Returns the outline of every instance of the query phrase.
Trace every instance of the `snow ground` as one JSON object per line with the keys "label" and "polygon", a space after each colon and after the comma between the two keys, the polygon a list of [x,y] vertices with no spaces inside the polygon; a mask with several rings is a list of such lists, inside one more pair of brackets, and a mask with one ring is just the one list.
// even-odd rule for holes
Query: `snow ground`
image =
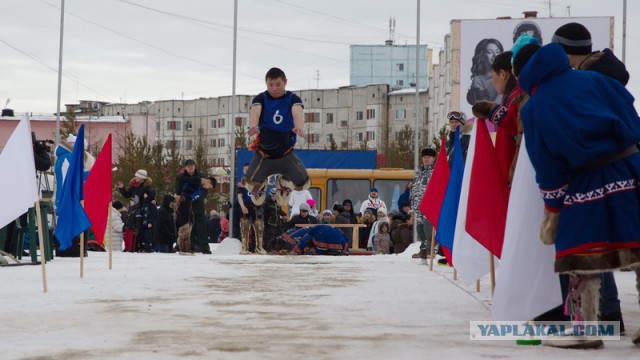
{"label": "snow ground", "polygon": [[[452,279],[452,268],[435,265],[433,273],[409,256],[417,250],[414,243],[406,253],[398,255],[336,257],[225,255],[226,251],[214,251],[213,255],[180,256],[176,254],[147,254],[113,253],[113,270],[108,270],[108,254],[91,252],[85,260],[84,278],[80,278],[79,258],[58,258],[47,264],[48,293],[42,293],[41,266],[1,267],[0,359],[221,359],[426,359],[436,357],[451,359],[513,358],[530,359],[560,358],[564,359],[637,358],[640,351],[626,335],[621,341],[607,341],[602,350],[565,350],[539,346],[518,346],[512,341],[469,341],[469,320],[491,320],[489,280],[482,280],[480,294]],[[640,325],[640,310],[637,305],[634,273],[616,273],[627,333],[633,333]]]}

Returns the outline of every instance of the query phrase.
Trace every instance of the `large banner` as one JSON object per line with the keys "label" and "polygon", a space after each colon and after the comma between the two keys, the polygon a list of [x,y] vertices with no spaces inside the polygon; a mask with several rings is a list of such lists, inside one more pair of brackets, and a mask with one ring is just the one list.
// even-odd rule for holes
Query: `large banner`
{"label": "large banner", "polygon": [[510,50],[515,40],[523,33],[527,33],[538,38],[543,45],[551,42],[552,37],[557,28],[567,23],[576,22],[583,24],[591,33],[594,51],[613,47],[613,17],[590,17],[586,18],[545,18],[473,20],[460,20],[460,110],[466,113],[467,117],[471,117],[471,106],[477,100],[484,99],[496,102],[501,101],[501,96],[497,94],[491,82],[491,64],[496,55]]}

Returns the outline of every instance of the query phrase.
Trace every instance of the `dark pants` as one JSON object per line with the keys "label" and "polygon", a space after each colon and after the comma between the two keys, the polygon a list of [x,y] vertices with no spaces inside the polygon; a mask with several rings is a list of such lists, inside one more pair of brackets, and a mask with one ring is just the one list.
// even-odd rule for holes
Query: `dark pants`
{"label": "dark pants", "polygon": [[266,181],[269,176],[280,174],[283,178],[292,181],[296,187],[302,187],[307,181],[309,177],[307,172],[304,166],[298,157],[291,151],[283,157],[277,159],[265,158],[257,151],[250,163],[244,178],[254,183],[261,184]]}

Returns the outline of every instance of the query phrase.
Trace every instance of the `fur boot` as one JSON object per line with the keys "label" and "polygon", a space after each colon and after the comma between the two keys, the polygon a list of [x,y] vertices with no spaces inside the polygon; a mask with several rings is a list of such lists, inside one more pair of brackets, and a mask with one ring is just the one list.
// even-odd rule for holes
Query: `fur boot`
{"label": "fur boot", "polygon": [[264,221],[261,219],[256,219],[254,222],[254,229],[255,233],[256,243],[255,253],[257,254],[261,254],[263,255],[267,253],[263,246],[264,236]]}
{"label": "fur boot", "polygon": [[[568,295],[565,306],[571,313],[572,317],[572,321],[577,322],[587,321],[594,322],[598,320],[600,293],[600,276],[596,274],[588,275],[571,275]],[[562,339],[556,340],[547,340],[543,342],[545,345],[554,347],[572,349],[590,349],[601,348],[604,344],[602,340]]]}
{"label": "fur boot", "polygon": [[192,224],[185,224],[178,229],[178,244],[180,252],[188,253],[192,253],[191,248],[191,244],[190,237],[192,229]]}
{"label": "fur boot", "polygon": [[276,201],[279,206],[283,207],[288,205],[291,193],[295,186],[292,181],[280,177],[276,182]]}
{"label": "fur boot", "polygon": [[250,219],[246,217],[242,217],[240,221],[240,226],[242,249],[240,253],[241,254],[248,254],[250,253],[248,247],[249,236],[251,224]]}
{"label": "fur boot", "polygon": [[268,184],[268,180],[265,180],[262,184],[254,183],[259,185],[253,185],[252,188],[255,191],[251,191],[247,186],[247,189],[249,192],[250,197],[254,205],[259,206],[263,204],[265,202],[266,198],[267,188]]}
{"label": "fur boot", "polygon": [[[636,288],[638,296],[638,302],[640,306],[640,268],[636,268],[635,270],[636,274]],[[640,346],[640,330],[639,328],[632,336],[632,341],[635,345]]]}

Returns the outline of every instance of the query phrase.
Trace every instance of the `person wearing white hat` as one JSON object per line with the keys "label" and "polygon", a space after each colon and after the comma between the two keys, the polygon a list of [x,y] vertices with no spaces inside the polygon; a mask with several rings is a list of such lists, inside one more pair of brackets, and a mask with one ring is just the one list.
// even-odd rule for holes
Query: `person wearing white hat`
{"label": "person wearing white hat", "polygon": [[136,196],[140,199],[143,216],[142,220],[143,224],[141,231],[136,240],[137,248],[131,250],[150,252],[152,239],[153,228],[157,212],[156,203],[156,191],[151,187],[152,179],[148,175],[147,170],[140,169],[135,172],[134,176],[130,181],[127,189],[122,181],[117,181],[117,186],[121,195],[126,199]]}

